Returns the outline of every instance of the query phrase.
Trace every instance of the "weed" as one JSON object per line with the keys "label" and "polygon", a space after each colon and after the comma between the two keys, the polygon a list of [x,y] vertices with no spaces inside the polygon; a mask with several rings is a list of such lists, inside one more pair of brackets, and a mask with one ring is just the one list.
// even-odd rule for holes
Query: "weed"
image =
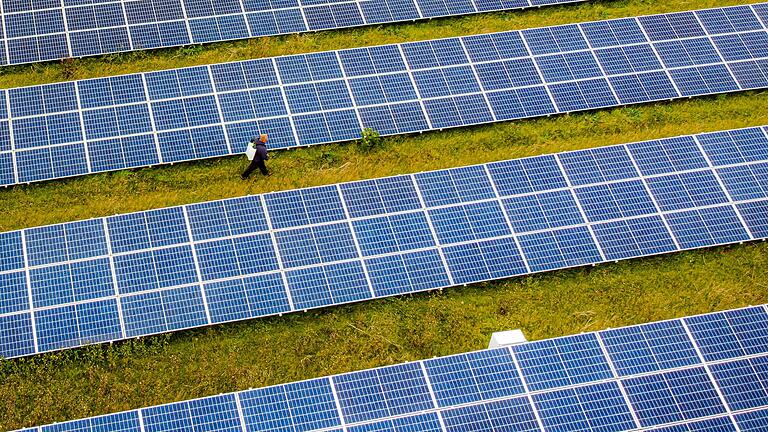
{"label": "weed", "polygon": [[367,153],[372,151],[377,150],[382,147],[383,143],[383,139],[380,135],[378,131],[372,128],[366,128],[361,131],[361,137],[356,142],[357,147],[363,152]]}

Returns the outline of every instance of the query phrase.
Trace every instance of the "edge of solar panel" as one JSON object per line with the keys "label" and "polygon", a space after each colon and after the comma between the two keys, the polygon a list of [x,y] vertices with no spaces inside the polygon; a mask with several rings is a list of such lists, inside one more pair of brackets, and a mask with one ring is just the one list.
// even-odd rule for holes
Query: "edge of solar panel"
{"label": "edge of solar panel", "polygon": [[[187,46],[204,45],[214,43],[255,39],[265,37],[284,36],[294,34],[312,33],[331,30],[350,29],[407,22],[421,21],[454,17],[539,8],[550,6],[558,6],[586,2],[590,0],[538,0],[538,4],[533,4],[531,0],[526,0],[528,5],[486,9],[480,10],[475,6],[475,10],[443,15],[425,16],[387,21],[333,26],[295,31],[278,32],[240,37],[222,38],[184,43],[163,44],[155,47],[119,49],[79,55],[71,55],[71,43],[72,35],[79,33],[83,34],[103,30],[128,29],[132,27],[168,23],[173,21],[154,21],[138,24],[129,24],[117,26],[99,27],[84,30],[74,31],[66,30],[62,33],[52,33],[36,34],[32,36],[7,38],[0,32],[0,45],[5,45],[4,53],[2,53],[3,61],[0,66],[13,66],[49,62],[70,59],[94,57],[112,54],[154,50]],[[66,50],[66,55],[29,61],[11,62],[8,41],[14,40],[38,38],[44,36],[55,36],[60,34],[65,36],[66,45],[59,48]],[[217,19],[242,16],[250,33],[252,25],[247,15],[263,13],[274,13],[290,9],[282,8],[254,11],[245,11],[238,13],[195,17],[196,22],[205,19]],[[358,8],[362,0],[352,0],[347,2],[341,0],[337,2],[319,3],[300,6],[292,9],[300,9],[303,17],[305,8],[328,6],[349,3],[355,4]],[[40,12],[52,10],[68,10],[76,6],[66,6],[62,8],[39,9],[21,12],[16,12],[13,14]],[[191,18],[183,19],[191,38],[191,31],[189,25]],[[365,21],[365,14],[361,14],[363,21]]]}
{"label": "edge of solar panel", "polygon": [[[333,398],[329,403],[334,404],[340,424],[307,429],[307,432],[316,431],[340,432],[345,431],[350,427],[365,430],[360,428],[393,420],[403,419],[435,413],[440,424],[440,431],[449,431],[441,415],[444,411],[483,406],[490,403],[519,399],[526,399],[536,412],[532,413],[538,418],[537,406],[533,402],[532,396],[542,395],[604,384],[617,383],[617,388],[625,400],[632,415],[640,427],[620,430],[625,431],[649,431],[662,430],[666,432],[683,432],[688,430],[673,429],[678,426],[714,420],[721,418],[734,419],[736,415],[744,415],[756,412],[764,412],[765,416],[758,419],[759,425],[768,426],[768,404],[737,410],[730,409],[730,404],[723,395],[718,382],[711,374],[711,365],[721,365],[759,358],[768,359],[768,350],[750,352],[738,341],[743,354],[730,357],[716,358],[708,358],[702,353],[699,340],[690,329],[688,321],[710,317],[733,315],[754,309],[768,318],[768,304],[757,304],[738,308],[685,316],[624,326],[536,340],[527,340],[521,343],[494,348],[489,348],[411,361],[294,381],[285,382],[262,387],[250,387],[246,389],[127,410],[36,426],[29,426],[12,432],[94,432],[98,430],[91,424],[83,425],[83,430],[77,424],[81,422],[133,413],[138,413],[139,423],[135,430],[146,430],[140,412],[149,409],[153,409],[223,397],[231,396],[235,398],[239,424],[243,431],[248,429],[242,414],[245,410],[241,405],[239,395],[256,390],[260,392],[324,380],[330,386]],[[703,368],[726,411],[694,418],[688,418],[649,426],[640,424],[636,417],[635,408],[623,385],[623,380],[651,377]],[[425,381],[431,399],[432,407],[393,415],[387,415],[359,421],[347,422],[343,421],[351,414],[345,413],[337,393],[338,382],[335,378],[402,367],[420,365],[418,369]],[[514,374],[503,378],[522,380],[522,393],[477,399],[473,401],[450,404],[443,404],[436,399],[433,380],[426,368],[426,363],[464,357],[466,361],[469,356],[492,352],[508,352]],[[669,366],[632,373],[619,373],[614,363],[615,359],[604,343],[603,335],[610,332],[623,331],[680,322],[687,338],[698,359],[696,363]],[[584,381],[535,389],[531,389],[523,372],[524,368],[515,350],[538,344],[549,344],[546,348],[547,352],[553,351],[560,357],[559,348],[554,348],[556,342],[593,336],[610,369],[610,376],[591,378]],[[538,423],[535,431],[548,432],[558,430]],[[216,417],[217,411],[209,411],[205,413],[218,421],[226,421]],[[721,430],[721,429],[694,429],[699,432]],[[356,397],[365,399],[366,393],[357,393]],[[574,341],[574,348],[580,348],[581,341]],[[389,431],[403,431],[391,425]],[[663,359],[653,358],[653,362],[663,362]],[[735,431],[737,429],[722,429],[722,432]],[[708,326],[705,330],[716,330],[716,327]],[[473,379],[479,388],[480,384],[473,374]],[[488,420],[493,420],[492,414],[487,412]],[[729,329],[734,335],[739,336],[735,329]],[[590,369],[593,365],[585,364],[583,368]],[[676,400],[674,404],[681,404],[685,402]],[[641,341],[649,342],[645,335]],[[67,425],[74,425],[75,429],[69,429]],[[534,362],[531,366],[543,367]],[[383,387],[375,390],[384,393]],[[266,422],[276,420],[267,417]],[[733,324],[726,321],[728,328]],[[295,415],[289,412],[289,419]],[[629,337],[630,341],[625,343],[629,344],[634,341]],[[742,380],[738,385],[746,385]],[[595,430],[603,430],[597,425]],[[475,368],[470,365],[470,372]],[[768,347],[764,342],[762,348]],[[461,432],[465,429],[454,429]]]}
{"label": "edge of solar panel", "polygon": [[[561,111],[555,105],[555,112],[530,115],[509,119],[493,119],[472,123],[452,125],[422,129],[401,133],[397,132],[387,133],[379,131],[382,136],[409,135],[413,134],[489,124],[516,121],[541,117],[599,110],[664,101],[669,101],[699,97],[738,93],[746,91],[760,90],[766,87],[758,87],[742,88],[741,84],[736,81],[737,88],[733,90],[714,91],[686,96],[678,91],[679,96],[653,98],[636,102],[623,103],[616,97],[618,104]],[[16,185],[42,182],[60,179],[72,178],[87,175],[125,170],[159,166],[238,155],[242,156],[243,152],[234,150],[226,154],[218,154],[211,156],[194,157],[166,162],[154,163],[118,168],[113,168],[95,171],[91,169],[87,172],[70,175],[59,175],[48,178],[20,181],[16,180],[12,183],[0,184],[3,187],[11,187]],[[696,12],[732,9],[746,6],[752,8],[757,5],[768,5],[768,3],[754,3],[754,4],[719,7],[650,15],[643,15],[631,17],[583,22],[510,31],[426,40],[421,42],[431,42],[454,39],[461,39],[474,36],[502,34],[561,27],[569,25],[582,25],[586,24],[616,21],[627,19],[636,19]],[[273,150],[288,150],[332,143],[354,142],[357,138],[333,140],[307,144],[303,144],[298,141],[297,131],[293,129],[293,144],[285,146],[274,147]],[[171,131],[188,131],[201,130],[206,127],[224,126],[231,123],[250,121],[259,121],[265,118],[255,117],[250,119],[233,122],[222,121],[201,126],[190,127]],[[14,155],[13,177],[18,180],[19,172],[15,165],[16,155],[22,152],[34,150],[41,147],[35,147],[21,150],[14,147],[10,150],[0,152],[0,154],[9,153]],[[609,77],[632,75],[630,74],[606,74],[596,78],[579,79],[557,82],[553,84],[565,83],[575,83],[586,81],[603,79],[607,81]],[[131,76],[144,76],[153,72],[143,72],[139,73],[124,74],[107,77],[63,82],[67,83],[75,83],[91,81],[106,78],[113,78]],[[347,50],[332,50],[309,53],[262,58],[263,60],[303,56],[311,54],[334,53]],[[762,57],[751,60],[728,61],[724,59],[722,63],[715,63],[712,65],[724,65],[731,75],[733,75],[728,65],[732,63],[768,60],[768,57]],[[35,87],[46,87],[54,84],[11,88],[0,91],[9,95],[11,90]],[[244,143],[231,142],[228,133],[224,133],[227,146],[233,148]],[[410,42],[401,43],[360,47],[360,49],[391,46],[402,46]],[[226,64],[242,64],[253,60],[244,60],[202,66],[207,67]],[[145,134],[156,137],[164,131],[153,126],[153,129]],[[217,104],[220,116],[222,115],[218,97],[219,91],[215,90],[204,95],[214,95],[217,99]],[[165,70],[161,72],[188,70],[201,67],[201,65],[181,68]],[[308,114],[289,112],[286,118],[293,122],[294,117]],[[96,141],[117,140],[130,135],[118,135]],[[662,71],[668,74],[669,70],[684,69],[687,67],[668,68],[662,63]],[[336,108],[336,110],[323,110],[309,113],[310,115],[319,113],[344,111]],[[759,22],[763,29],[758,31],[768,32],[768,23]],[[82,144],[89,141],[85,139],[83,143],[73,143],[57,145],[57,147]],[[549,89],[552,84],[545,81],[539,86]],[[185,96],[180,98],[163,99],[163,101],[184,100]],[[419,103],[430,98],[418,97],[414,100]],[[345,77],[341,80],[348,84],[353,77]],[[149,107],[154,100],[148,98],[144,103]],[[359,109],[354,103],[351,110],[357,114]],[[490,92],[482,89],[478,94],[485,96]],[[282,90],[289,85],[281,83],[277,86]],[[541,55],[529,54],[529,56],[520,58],[534,58]],[[156,139],[154,144],[155,150],[160,151],[158,143]],[[586,51],[593,53],[597,48],[590,47]],[[470,59],[468,64],[474,68],[475,62]],[[687,37],[678,39],[672,39],[672,41],[691,39]],[[714,35],[706,34],[703,38],[712,38]],[[405,73],[411,76],[412,72],[409,68]],[[653,44],[653,40],[647,40],[646,44]],[[513,87],[506,90],[517,90],[518,87]],[[7,123],[11,122],[9,111]],[[6,97],[7,103],[10,104],[10,97]],[[550,102],[556,102],[550,95]],[[693,66],[687,68],[695,68],[703,66]],[[314,83],[314,79],[305,83]],[[377,104],[363,107],[379,106]],[[475,93],[469,93],[465,95],[475,95]],[[265,117],[269,119],[278,117]],[[635,72],[636,75],[643,72]],[[441,100],[433,98],[429,100]],[[275,71],[280,78],[279,72]],[[621,44],[614,47],[621,47]],[[562,53],[559,51],[554,54]],[[528,88],[524,86],[519,88]],[[254,89],[245,89],[249,91]],[[288,103],[286,98],[286,107]]]}
{"label": "edge of solar panel", "polygon": [[[37,351],[21,355],[6,357],[10,359],[30,356],[49,352],[53,352],[77,348],[90,345],[97,345],[176,332],[253,319],[259,319],[271,316],[282,316],[283,314],[322,308],[340,306],[378,299],[439,290],[450,287],[466,285],[527,276],[536,274],[582,267],[595,266],[602,264],[640,258],[646,258],[680,252],[739,244],[751,242],[768,240],[768,236],[753,236],[748,229],[747,232],[752,238],[742,239],[690,247],[684,247],[680,245],[678,249],[652,253],[642,253],[638,255],[619,258],[599,260],[591,263],[580,263],[557,266],[553,268],[527,271],[518,275],[495,277],[474,280],[466,283],[451,283],[446,280],[446,284],[425,289],[420,289],[384,294],[377,293],[370,298],[365,298],[347,301],[335,301],[330,304],[323,304],[318,306],[304,307],[294,307],[278,313],[267,313],[260,315],[242,318],[231,319],[188,326],[176,329],[144,333],[137,336],[128,336],[94,342],[88,342],[75,345]],[[192,205],[233,201],[249,197],[265,197],[271,195],[294,191],[314,190],[337,185],[323,185],[299,189],[272,192],[261,194],[230,198],[163,208],[113,215],[117,216],[136,215],[153,211],[165,210],[177,208],[185,208]],[[115,298],[115,295],[87,300],[83,300],[46,307],[46,306],[33,307],[19,311],[0,315],[1,316],[11,316],[28,311],[51,310],[57,307],[85,303],[93,303],[107,299]],[[483,167],[491,164],[539,158],[545,156],[553,156],[584,151],[582,150],[562,152],[514,159],[460,167],[461,168]],[[768,138],[768,125],[738,129],[679,136],[662,139],[668,140],[705,135],[710,133],[727,132],[755,129],[760,129],[764,135]],[[436,170],[422,172],[339,183],[338,186],[376,180],[389,179],[405,177],[414,177],[419,174],[443,171],[447,170]],[[202,287],[206,283],[211,283],[216,281],[199,280],[192,283],[152,289],[146,292],[167,292],[173,289],[190,286]],[[289,271],[304,268],[319,268],[335,264],[339,260],[328,263],[321,262],[315,265],[291,268],[281,265],[277,273],[283,275]],[[633,144],[640,144],[659,140],[637,142],[597,147],[593,149],[620,147]],[[731,201],[724,205],[734,206],[738,203],[753,202],[763,202],[767,199]],[[74,221],[78,223],[82,222],[103,220],[105,224],[107,219],[113,216],[107,216]],[[418,252],[425,248],[393,253],[393,257]],[[315,222],[307,225],[298,225],[293,228],[284,228],[281,230],[297,229],[315,226],[319,223]],[[264,273],[237,276],[234,280],[244,280]],[[57,224],[42,226],[33,228],[40,228],[60,226],[65,226],[74,222],[66,222]],[[433,249],[438,250],[451,246],[450,242],[446,244],[438,243]],[[586,218],[585,226],[593,226],[602,222],[597,221],[591,222]],[[19,232],[21,233],[32,228],[2,232],[0,234]],[[680,210],[679,212],[687,211],[708,207],[706,206],[696,207]],[[116,298],[130,297],[132,292],[122,293]],[[541,232],[554,232],[561,228],[554,227]],[[391,213],[386,212],[370,218],[379,217],[385,217]],[[155,250],[155,246],[147,249],[141,249],[134,253],[145,251]],[[62,265],[71,261],[59,261],[52,265]],[[274,227],[265,232],[272,234],[277,231]],[[361,254],[357,259],[363,261],[367,257]],[[567,189],[572,191],[576,189],[576,186],[568,186]],[[176,247],[187,243],[178,243],[170,246]],[[479,244],[484,239],[479,239],[474,242]],[[114,282],[114,289],[118,292],[117,284]],[[26,288],[32,296],[30,285]],[[192,242],[191,239],[189,244],[199,243],[199,240]],[[99,259],[101,255],[87,259]],[[505,198],[498,196],[499,203]],[[430,207],[421,209],[426,213]],[[454,206],[461,206],[463,202],[460,202]],[[674,175],[677,171],[665,174]],[[287,291],[287,284],[282,287]],[[651,215],[665,213],[662,211]],[[8,274],[14,270],[3,272]],[[113,274],[116,274],[116,270],[112,269]],[[517,196],[513,194],[506,198]],[[595,242],[600,248],[600,242]],[[344,221],[335,221],[334,223],[339,223]],[[29,268],[25,266],[27,274]],[[548,191],[537,192],[542,194]],[[715,166],[709,169],[715,170]],[[642,174],[640,178],[646,178]],[[516,240],[519,248],[519,240]],[[213,237],[212,242],[217,239]],[[347,219],[351,222],[352,218]],[[111,253],[107,256],[112,257]]]}

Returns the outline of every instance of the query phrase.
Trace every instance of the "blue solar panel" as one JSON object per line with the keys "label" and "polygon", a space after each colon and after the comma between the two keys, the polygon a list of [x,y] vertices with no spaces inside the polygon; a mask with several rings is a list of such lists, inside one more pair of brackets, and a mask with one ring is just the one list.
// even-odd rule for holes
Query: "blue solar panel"
{"label": "blue solar panel", "polygon": [[[269,133],[271,149],[279,149],[358,139],[361,130],[370,126],[386,136],[639,103],[768,87],[768,34],[757,17],[758,5],[585,23],[509,32],[260,59],[0,91],[11,110],[0,114],[0,185],[11,185],[120,169],[239,154],[253,135]],[[573,156],[584,172],[574,185],[598,174],[608,178],[630,174],[633,168],[623,155],[585,155]],[[283,11],[319,8],[327,19],[346,4],[291,5]],[[585,160],[598,156],[618,165],[591,169]],[[706,145],[724,145],[722,137],[712,137]],[[638,155],[639,169],[646,170],[645,160]],[[722,32],[731,25],[733,32]]]}
{"label": "blue solar panel", "polygon": [[762,430],[768,423],[768,409],[763,409],[761,410],[753,411],[742,414],[739,414],[735,416],[737,423],[739,426],[741,431],[746,432],[756,432]]}
{"label": "blue solar panel", "polygon": [[577,431],[581,430],[604,431],[620,431],[633,429],[636,425],[630,413],[628,404],[621,393],[616,383],[605,383],[551,392],[533,396],[533,400],[546,430]]}
{"label": "blue solar panel", "polygon": [[334,383],[341,411],[347,422],[353,423],[428,410],[434,406],[419,363],[412,363],[403,365],[374,370],[347,374],[334,379]]}
{"label": "blue solar panel", "polygon": [[[543,432],[554,431],[590,431],[613,432],[648,430],[671,432],[761,431],[768,427],[768,345],[749,352],[733,352],[729,358],[711,358],[703,354],[703,328],[693,330],[696,323],[707,323],[706,333],[713,341],[733,332],[735,326],[768,321],[766,305],[546,340],[426,360],[168,404],[24,430],[39,432],[171,431],[182,430],[221,431],[327,431],[340,432],[489,431]],[[752,335],[764,334],[765,328],[758,326]]]}
{"label": "blue solar panel", "polygon": [[652,426],[726,413],[726,409],[714,385],[703,367],[698,367],[679,371],[665,372],[660,374],[627,379],[623,382],[629,399],[633,405],[642,426]]}
{"label": "blue solar panel", "polygon": [[[25,341],[1,343],[2,355],[13,356],[206,325],[551,270],[768,237],[768,189],[765,172],[768,165],[768,142],[762,128],[750,128],[490,163],[482,165],[244,197],[35,228],[0,234],[5,258],[0,265],[0,317],[8,317],[9,337]],[[662,355],[653,345],[658,336],[647,336],[647,345],[612,366],[621,374],[638,367],[631,360]],[[528,385],[533,388],[570,377],[532,375]],[[686,359],[656,358],[657,365],[685,363]],[[41,322],[32,333],[30,312]],[[33,333],[32,346],[26,338]]]}
{"label": "blue solar panel", "polygon": [[2,64],[19,64],[130,51],[293,33],[350,27],[501,10],[520,9],[536,6],[576,2],[581,0],[516,0],[512,2],[486,1],[476,3],[465,0],[451,0],[447,2],[428,0],[383,0],[339,3],[322,1],[301,2],[285,1],[270,2],[254,0],[215,2],[164,0],[141,0],[132,2],[113,2],[90,4],[61,2],[5,2],[5,38],[2,51]]}
{"label": "blue solar panel", "polygon": [[510,353],[503,350],[480,352],[425,361],[425,366],[438,407],[443,407],[511,396],[524,393],[523,385]]}
{"label": "blue solar panel", "polygon": [[522,345],[513,349],[523,376],[530,391],[543,390],[601,380],[612,376],[609,365],[595,335],[580,335],[566,338],[538,342]]}

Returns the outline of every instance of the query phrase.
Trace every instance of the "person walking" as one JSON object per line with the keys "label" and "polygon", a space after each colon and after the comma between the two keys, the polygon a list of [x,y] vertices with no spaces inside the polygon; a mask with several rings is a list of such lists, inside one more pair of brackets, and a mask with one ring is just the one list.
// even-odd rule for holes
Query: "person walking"
{"label": "person walking", "polygon": [[250,145],[255,149],[255,152],[251,161],[251,162],[245,171],[241,174],[241,179],[247,180],[252,172],[257,168],[259,169],[262,175],[266,176],[270,175],[264,162],[269,159],[267,152],[266,144],[268,140],[268,134],[261,134],[258,138],[254,138],[250,141]]}

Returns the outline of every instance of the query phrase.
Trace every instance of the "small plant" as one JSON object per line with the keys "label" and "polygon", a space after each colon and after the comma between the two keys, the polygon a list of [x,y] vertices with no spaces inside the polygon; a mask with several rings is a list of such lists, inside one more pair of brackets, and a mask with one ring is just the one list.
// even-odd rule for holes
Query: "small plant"
{"label": "small plant", "polygon": [[336,164],[341,161],[341,157],[337,153],[333,151],[322,151],[319,158],[320,160],[321,166],[326,167],[332,166]]}
{"label": "small plant", "polygon": [[383,140],[378,131],[372,128],[364,128],[361,133],[361,138],[357,142],[358,148],[366,152],[374,150],[382,146]]}
{"label": "small plant", "polygon": [[61,74],[64,79],[69,80],[73,80],[77,78],[78,72],[78,68],[76,63],[74,59],[70,58],[65,58],[61,60]]}

